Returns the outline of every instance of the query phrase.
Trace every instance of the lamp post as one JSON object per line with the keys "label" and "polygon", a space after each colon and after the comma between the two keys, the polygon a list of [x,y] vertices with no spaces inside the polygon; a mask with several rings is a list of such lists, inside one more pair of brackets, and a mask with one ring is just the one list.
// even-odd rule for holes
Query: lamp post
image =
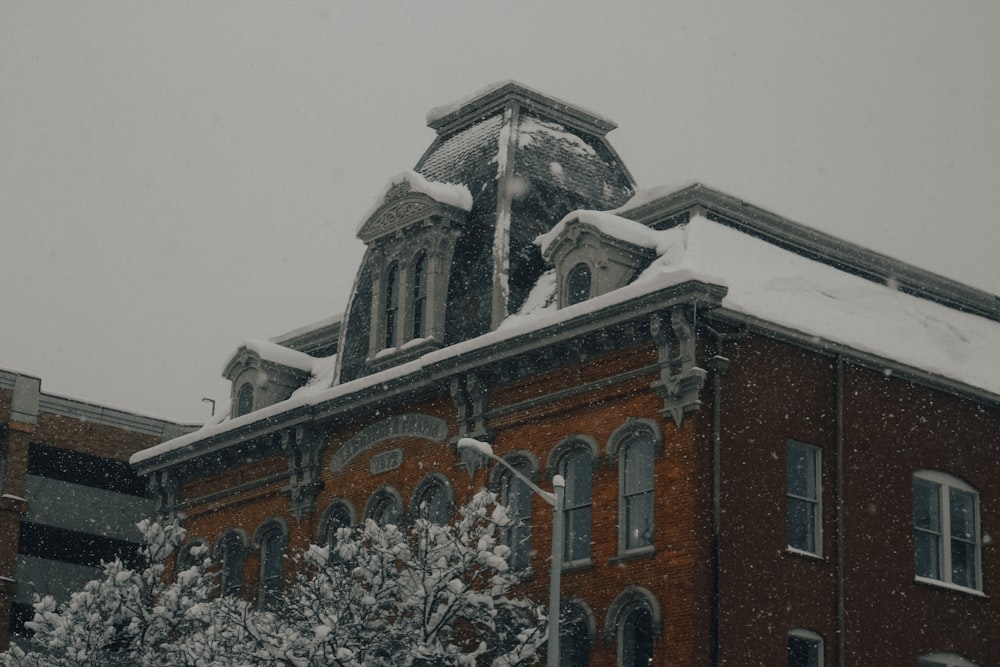
{"label": "lamp post", "polygon": [[561,565],[564,546],[564,503],[565,481],[562,475],[555,475],[552,480],[554,492],[548,492],[543,490],[505,460],[495,455],[490,444],[473,438],[463,437],[458,440],[457,445],[458,449],[467,451],[479,457],[490,459],[502,465],[553,508],[553,522],[548,628],[547,667],[559,667],[559,626],[561,575]]}

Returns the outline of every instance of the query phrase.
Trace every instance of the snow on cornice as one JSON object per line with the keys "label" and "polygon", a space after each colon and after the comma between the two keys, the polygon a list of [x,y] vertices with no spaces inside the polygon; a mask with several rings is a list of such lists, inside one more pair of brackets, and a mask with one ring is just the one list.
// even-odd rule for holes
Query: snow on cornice
{"label": "snow on cornice", "polygon": [[576,221],[592,226],[605,235],[627,242],[635,246],[653,249],[657,250],[658,255],[663,253],[659,248],[664,239],[662,234],[640,223],[607,212],[587,210],[578,210],[567,215],[549,231],[537,237],[534,242],[540,249],[541,253],[545,255],[550,245],[565,232],[566,227]]}
{"label": "snow on cornice", "polygon": [[255,354],[262,360],[272,362],[290,368],[312,373],[318,360],[302,352],[297,351],[272,342],[258,339],[245,339],[232,357],[226,368],[239,356],[241,350],[246,350]]}
{"label": "snow on cornice", "polygon": [[454,183],[442,183],[428,180],[422,175],[412,170],[404,170],[389,180],[382,189],[372,205],[361,218],[358,223],[356,231],[360,231],[366,222],[382,207],[387,204],[387,196],[399,185],[406,184],[411,192],[423,194],[438,202],[467,212],[471,210],[473,203],[472,196],[466,185]]}
{"label": "snow on cornice", "polygon": [[287,400],[220,423],[210,424],[197,431],[136,453],[130,459],[131,464],[136,465],[207,439],[278,418],[282,414],[294,412],[380,387],[385,387],[443,362],[454,361],[464,356],[523,337],[530,336],[547,328],[560,325],[595,313],[616,308],[644,298],[661,290],[667,290],[688,283],[698,283],[724,288],[721,278],[685,268],[672,271],[663,271],[644,280],[578,304],[557,310],[545,310],[531,317],[512,317],[499,328],[484,335],[430,352],[412,361],[338,385],[321,390],[297,393]]}
{"label": "snow on cornice", "polygon": [[607,233],[620,237],[636,232],[651,243],[655,238],[658,257],[632,283],[608,293],[562,309],[552,309],[544,291],[555,289],[551,273],[544,276],[539,294],[532,293],[539,308],[508,317],[497,329],[479,337],[436,350],[414,360],[344,384],[296,394],[294,398],[219,424],[215,424],[132,455],[131,463],[138,464],[202,441],[301,409],[392,386],[444,361],[454,364],[467,355],[474,364],[477,352],[501,344],[538,336],[548,328],[572,322],[600,321],[601,314],[643,302],[674,286],[695,282],[727,290],[716,312],[769,330],[786,332],[813,348],[831,350],[909,371],[920,377],[1000,402],[1000,322],[904,292],[807,257],[700,215],[692,215],[688,222],[662,231],[637,230],[636,223],[608,214],[582,216],[598,222]]}

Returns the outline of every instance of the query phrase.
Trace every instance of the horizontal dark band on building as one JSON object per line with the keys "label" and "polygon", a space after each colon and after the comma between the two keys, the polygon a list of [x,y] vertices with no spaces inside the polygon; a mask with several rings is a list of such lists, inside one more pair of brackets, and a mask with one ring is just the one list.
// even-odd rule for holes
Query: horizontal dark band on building
{"label": "horizontal dark band on building", "polygon": [[62,449],[39,443],[31,443],[29,451],[28,474],[102,489],[118,493],[144,497],[147,490],[145,484],[132,470],[127,462],[112,460],[78,452]]}
{"label": "horizontal dark band on building", "polygon": [[28,522],[22,522],[20,528],[19,554],[91,567],[100,567],[103,562],[113,561],[118,556],[131,568],[139,563],[139,544],[117,539]]}

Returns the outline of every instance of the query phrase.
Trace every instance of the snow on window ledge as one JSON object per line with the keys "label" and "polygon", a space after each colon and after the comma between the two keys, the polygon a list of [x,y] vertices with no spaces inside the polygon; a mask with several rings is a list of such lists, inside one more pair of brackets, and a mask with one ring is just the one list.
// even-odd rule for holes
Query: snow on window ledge
{"label": "snow on window ledge", "polygon": [[820,553],[812,552],[795,548],[791,546],[785,546],[785,553],[796,556],[804,557],[808,559],[825,562],[826,558]]}
{"label": "snow on window ledge", "polygon": [[989,598],[983,591],[952,583],[932,578],[919,576],[914,576],[915,583],[928,585],[934,587],[971,595],[976,597]]}

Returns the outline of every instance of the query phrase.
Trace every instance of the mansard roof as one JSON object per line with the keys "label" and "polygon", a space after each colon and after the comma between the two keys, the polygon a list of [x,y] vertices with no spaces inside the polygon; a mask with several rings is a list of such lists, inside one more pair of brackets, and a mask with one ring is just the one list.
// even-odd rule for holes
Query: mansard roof
{"label": "mansard roof", "polygon": [[[442,111],[430,121],[440,134],[416,167],[425,180],[461,184],[473,195],[465,227],[477,232],[460,236],[451,270],[456,287],[447,294],[451,330],[443,346],[389,368],[333,378],[328,367],[288,400],[140,452],[131,460],[145,473],[296,424],[348,415],[450,380],[458,374],[512,364],[560,344],[613,339],[625,328],[647,325],[651,315],[684,303],[717,322],[730,323],[991,404],[1000,404],[1000,298],[811,229],[735,197],[697,183],[635,193],[625,167],[601,151],[604,137],[582,131],[586,123],[547,98],[541,101],[517,84],[505,84]],[[547,293],[556,287],[539,248],[557,241],[573,220],[586,222],[604,234],[656,252],[653,260],[629,285],[559,310]],[[358,285],[341,328],[341,359],[361,343],[352,325],[366,337],[372,302],[357,299]],[[492,300],[498,279],[517,297],[503,303],[498,321],[462,311],[474,299]],[[577,188],[574,171],[607,176],[602,193]],[[378,267],[363,263],[357,284],[362,285]],[[489,266],[494,284],[473,270]],[[496,247],[497,239],[510,239],[509,246]],[[604,127],[586,116],[591,126]]]}

